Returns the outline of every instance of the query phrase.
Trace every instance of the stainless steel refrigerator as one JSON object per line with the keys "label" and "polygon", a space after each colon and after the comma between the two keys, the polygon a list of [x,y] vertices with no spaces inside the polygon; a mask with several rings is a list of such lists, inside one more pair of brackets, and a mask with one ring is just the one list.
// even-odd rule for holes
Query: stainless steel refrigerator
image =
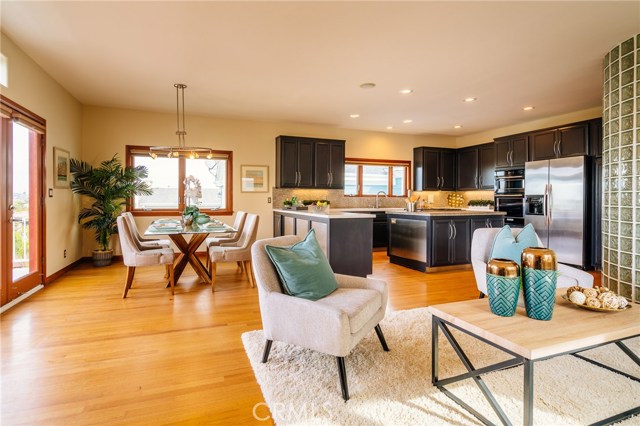
{"label": "stainless steel refrigerator", "polygon": [[531,223],[545,246],[555,251],[558,261],[585,268],[589,265],[588,253],[590,241],[588,237],[589,217],[589,168],[587,156],[565,158],[527,162],[525,166],[525,224]]}

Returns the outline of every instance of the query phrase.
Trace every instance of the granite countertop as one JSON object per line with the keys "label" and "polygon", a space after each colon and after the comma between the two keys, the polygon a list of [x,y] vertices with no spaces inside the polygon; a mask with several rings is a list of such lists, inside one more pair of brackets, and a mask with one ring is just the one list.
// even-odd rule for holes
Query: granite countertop
{"label": "granite countertop", "polygon": [[390,212],[397,215],[415,216],[420,217],[465,216],[502,216],[506,215],[506,212],[486,210],[457,209],[456,209],[430,209],[426,210],[413,212],[401,211]]}
{"label": "granite countertop", "polygon": [[355,213],[344,211],[340,209],[333,209],[329,208],[325,213],[314,213],[307,210],[299,210],[277,209],[273,209],[274,212],[292,215],[298,215],[304,217],[312,217],[334,219],[356,219],[360,218],[365,219],[370,219],[375,218],[375,215],[362,213]]}

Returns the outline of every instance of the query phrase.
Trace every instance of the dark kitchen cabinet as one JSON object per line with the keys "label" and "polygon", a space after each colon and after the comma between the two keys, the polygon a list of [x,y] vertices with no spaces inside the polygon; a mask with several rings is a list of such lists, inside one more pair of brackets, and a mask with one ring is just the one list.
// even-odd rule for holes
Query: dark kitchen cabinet
{"label": "dark kitchen cabinet", "polygon": [[456,151],[451,149],[437,148],[419,147],[414,149],[414,185],[413,183],[414,190],[420,191],[427,190],[456,190]]}
{"label": "dark kitchen cabinet", "polygon": [[344,189],[345,146],[344,141],[315,141],[315,171],[314,188]]}
{"label": "dark kitchen cabinet", "polygon": [[470,218],[449,218],[447,219],[432,219],[432,229],[431,264],[432,267],[448,265],[465,264],[470,262]]}
{"label": "dark kitchen cabinet", "polygon": [[472,218],[470,223],[471,227],[471,231],[470,234],[472,238],[474,233],[476,229],[483,228],[502,228],[504,225],[504,221],[503,217],[480,217],[476,218]]}
{"label": "dark kitchen cabinet", "polygon": [[495,139],[495,152],[496,156],[495,165],[496,168],[503,168],[523,167],[526,161],[528,161],[528,144],[529,140],[527,135],[517,135],[503,138]]}
{"label": "dark kitchen cabinet", "polygon": [[478,189],[479,183],[478,165],[479,161],[479,151],[477,147],[471,147],[457,150],[457,186],[458,190],[471,190]]}
{"label": "dark kitchen cabinet", "polygon": [[553,129],[548,129],[532,133],[530,137],[530,158],[532,161],[574,156],[585,155],[589,155],[589,122],[585,122]]}
{"label": "dark kitchen cabinet", "polygon": [[597,157],[602,156],[602,119],[598,118],[589,121],[589,147],[590,155]]}
{"label": "dark kitchen cabinet", "polygon": [[494,189],[495,153],[494,143],[489,143],[481,145],[458,149],[456,153],[457,161],[457,190]]}
{"label": "dark kitchen cabinet", "polygon": [[344,188],[344,169],[345,141],[288,136],[277,136],[276,141],[276,187],[283,188]]}

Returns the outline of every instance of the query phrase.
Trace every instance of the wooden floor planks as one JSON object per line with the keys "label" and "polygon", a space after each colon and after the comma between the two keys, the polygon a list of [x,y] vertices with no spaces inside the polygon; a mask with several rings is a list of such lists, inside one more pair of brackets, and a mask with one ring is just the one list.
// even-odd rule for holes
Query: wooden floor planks
{"label": "wooden floor planks", "polygon": [[[107,267],[95,268],[88,264],[81,265],[27,300],[3,314],[1,318],[1,364],[2,370],[0,423],[4,426],[12,425],[159,424],[188,424],[253,425],[270,423],[253,419],[254,406],[263,401],[240,338],[241,333],[261,328],[257,289],[252,289],[240,271],[232,263],[220,264],[215,294],[209,286],[199,283],[194,271],[188,266],[176,289],[175,297],[162,285],[163,267],[138,268],[133,285],[126,300],[121,299],[126,270],[120,262]],[[374,277],[388,281],[390,288],[389,310],[409,309],[439,303],[476,298],[478,294],[471,271],[425,274],[389,263],[384,252],[374,252]],[[259,415],[264,416],[264,407],[258,407]]]}

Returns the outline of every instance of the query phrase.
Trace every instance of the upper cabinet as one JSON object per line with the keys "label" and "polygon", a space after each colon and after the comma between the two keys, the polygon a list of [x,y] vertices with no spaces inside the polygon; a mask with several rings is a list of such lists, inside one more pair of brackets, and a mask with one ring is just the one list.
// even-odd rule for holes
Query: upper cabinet
{"label": "upper cabinet", "polygon": [[456,151],[452,149],[422,147],[414,148],[414,160],[413,164],[414,172],[414,176],[413,189],[417,191],[432,190],[456,190]]}
{"label": "upper cabinet", "polygon": [[315,158],[314,166],[315,170],[314,179],[315,188],[344,189],[345,149],[345,141],[326,140],[328,141],[315,141]]}
{"label": "upper cabinet", "polygon": [[557,128],[544,130],[532,133],[530,139],[530,157],[532,161],[584,155],[589,155],[589,122],[584,122]]}
{"label": "upper cabinet", "polygon": [[528,155],[528,144],[529,140],[527,135],[516,135],[495,139],[495,168],[503,168],[524,167],[525,162],[529,160]]}
{"label": "upper cabinet", "polygon": [[493,143],[490,143],[481,145],[458,149],[456,153],[457,157],[457,190],[471,190],[486,189],[490,190],[494,188],[495,152],[495,148]]}
{"label": "upper cabinet", "polygon": [[277,136],[276,141],[276,187],[285,188],[334,188],[339,189],[344,188],[345,140],[335,140],[287,136]]}

